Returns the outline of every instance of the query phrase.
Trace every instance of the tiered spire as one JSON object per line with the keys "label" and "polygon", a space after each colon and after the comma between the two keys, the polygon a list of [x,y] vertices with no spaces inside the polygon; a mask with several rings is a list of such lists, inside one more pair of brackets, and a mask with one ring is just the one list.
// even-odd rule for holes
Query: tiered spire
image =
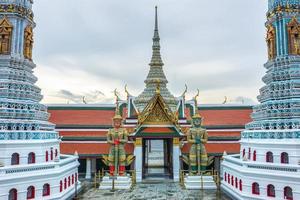
{"label": "tiered spire", "polygon": [[153,39],[153,43],[152,50],[153,50],[151,62],[149,65],[152,66],[163,66],[163,63],[161,58],[160,49],[160,40],[158,28],[158,22],[157,9],[157,5],[155,8],[155,26]]}
{"label": "tiered spire", "polygon": [[[266,74],[262,79],[265,84],[260,90],[260,94],[258,97],[260,104],[254,106],[252,116],[253,121],[247,124],[241,136],[240,144],[241,144],[240,156],[232,155],[225,156],[221,167],[225,177],[228,175],[228,181],[222,180],[222,188],[229,194],[234,194],[236,199],[266,199],[266,193],[272,193],[275,199],[300,199],[299,193],[294,192],[300,185],[299,171],[292,170],[294,166],[299,165],[300,155],[296,153],[298,151],[300,142],[300,86],[300,12],[300,0],[269,0],[269,10],[267,14],[267,36],[266,38],[269,58],[268,62],[264,65],[267,70]],[[229,180],[230,175],[235,177],[237,183],[239,179],[240,191],[238,192],[232,181]],[[259,188],[267,181],[272,183],[272,189],[268,188]],[[252,192],[249,193],[249,187],[245,190],[241,188],[245,187],[252,185]],[[254,190],[263,192],[253,192]],[[276,189],[276,198],[275,195],[275,187]]]}
{"label": "tiered spire", "polygon": [[[156,86],[158,82],[161,83],[167,84],[168,82],[163,71],[163,65],[164,65],[161,57],[160,48],[160,40],[158,26],[158,20],[157,5],[155,8],[155,24],[153,40],[152,51],[152,56],[150,64],[150,70],[146,80],[145,81],[146,84],[156,83],[155,84]],[[146,86],[147,87],[149,85],[146,85]]]}
{"label": "tiered spire", "polygon": [[147,77],[145,81],[144,82],[146,83],[146,87],[142,93],[138,96],[134,102],[139,112],[142,112],[151,98],[154,96],[156,91],[157,85],[159,82],[161,94],[165,101],[174,112],[176,108],[176,101],[174,97],[168,90],[166,86],[168,82],[164,73],[163,69],[163,65],[164,65],[161,58],[160,49],[160,40],[158,26],[158,18],[157,7],[155,7],[155,24],[152,49],[153,50],[150,65],[150,69]]}
{"label": "tiered spire", "polygon": [[300,113],[299,109],[300,103],[300,90],[298,86],[300,81],[300,19],[300,0],[293,1],[281,0],[269,0],[269,8],[277,7],[273,14],[269,16],[266,24],[268,28],[267,37],[267,41],[269,53],[275,56],[269,56],[269,60],[265,65],[267,72],[263,79],[265,85],[260,89],[260,93],[258,97],[259,105],[254,106],[252,115],[253,121],[246,125],[246,129],[242,135],[242,141],[248,141],[248,139],[265,139],[268,143],[271,140],[291,139],[285,141],[285,145],[289,142],[299,140],[300,138],[299,130],[300,126]]}

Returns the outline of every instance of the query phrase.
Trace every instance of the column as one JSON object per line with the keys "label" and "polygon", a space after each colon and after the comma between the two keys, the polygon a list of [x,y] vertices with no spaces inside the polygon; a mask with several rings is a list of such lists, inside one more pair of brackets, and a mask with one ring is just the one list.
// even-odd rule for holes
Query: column
{"label": "column", "polygon": [[87,179],[91,179],[91,160],[92,159],[88,158],[86,160],[86,174],[85,178]]}
{"label": "column", "polygon": [[92,173],[93,174],[97,172],[96,165],[96,158],[92,158],[94,159],[91,159],[91,167],[92,171],[91,169]]}
{"label": "column", "polygon": [[180,138],[173,138],[173,174],[174,182],[178,182],[179,180],[180,163],[179,161],[180,157],[179,139]]}
{"label": "column", "polygon": [[135,154],[135,164],[136,176],[136,180],[137,182],[141,182],[142,180],[142,172],[143,164],[142,159],[143,161],[142,155],[143,157],[142,146],[142,138],[136,138],[135,143],[134,156]]}

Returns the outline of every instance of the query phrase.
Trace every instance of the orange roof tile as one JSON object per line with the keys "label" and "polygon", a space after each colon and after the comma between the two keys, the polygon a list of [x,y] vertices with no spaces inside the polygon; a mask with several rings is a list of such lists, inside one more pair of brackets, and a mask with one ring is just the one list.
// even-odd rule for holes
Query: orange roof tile
{"label": "orange roof tile", "polygon": [[59,135],[62,136],[66,136],[83,137],[106,137],[107,131],[59,131]]}
{"label": "orange roof tile", "polygon": [[115,110],[49,110],[50,115],[51,114],[49,121],[58,125],[74,125],[78,124],[79,125],[111,125],[112,123],[112,119],[114,115]]}
{"label": "orange roof tile", "polygon": [[[223,153],[225,150],[228,153],[232,154],[233,153],[239,153],[240,149],[240,144],[238,143],[209,143],[205,145],[208,154],[209,153]],[[182,149],[183,154],[184,153],[188,153],[190,148],[190,144],[185,144]]]}
{"label": "orange roof tile", "polygon": [[241,133],[240,131],[218,131],[220,132],[216,131],[208,131],[208,136],[211,137],[240,137]]}
{"label": "orange roof tile", "polygon": [[[78,154],[108,154],[110,145],[106,143],[77,143],[73,142],[75,143],[61,143],[60,146],[61,153],[66,154],[74,154],[75,150],[76,152],[77,150]],[[134,145],[130,143],[125,145],[125,151],[130,154],[132,154],[134,150]]]}
{"label": "orange roof tile", "polygon": [[[114,115],[115,110],[58,110],[53,109],[49,110],[50,115],[50,121],[58,125],[112,125],[112,118]],[[244,125],[251,121],[251,117],[252,109],[233,109],[227,108],[229,109],[222,109],[200,110],[200,114],[204,117],[204,125],[208,126],[237,125]],[[189,110],[190,109],[186,108],[185,113],[189,119]],[[128,111],[124,107],[124,115]]]}
{"label": "orange roof tile", "polygon": [[245,124],[250,122],[251,121],[251,117],[250,116],[252,112],[252,110],[250,109],[246,109],[242,110],[204,110],[200,111],[200,114],[203,118],[204,116],[203,123],[205,126],[222,125],[245,125]]}

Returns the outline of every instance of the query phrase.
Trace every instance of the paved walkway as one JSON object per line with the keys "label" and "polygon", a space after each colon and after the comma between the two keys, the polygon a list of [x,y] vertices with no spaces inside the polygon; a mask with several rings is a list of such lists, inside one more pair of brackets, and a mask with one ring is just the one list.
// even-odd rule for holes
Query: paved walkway
{"label": "paved walkway", "polygon": [[136,185],[132,190],[111,192],[112,191],[107,190],[91,189],[86,192],[80,196],[80,199],[87,200],[94,200],[98,199],[105,200],[112,200],[110,199],[119,200],[231,200],[223,194],[218,191],[213,190],[213,191],[208,190],[204,191],[196,190],[197,191],[191,190],[186,190],[181,188],[178,183],[169,182],[159,183],[154,183],[148,182],[150,183],[141,183]]}

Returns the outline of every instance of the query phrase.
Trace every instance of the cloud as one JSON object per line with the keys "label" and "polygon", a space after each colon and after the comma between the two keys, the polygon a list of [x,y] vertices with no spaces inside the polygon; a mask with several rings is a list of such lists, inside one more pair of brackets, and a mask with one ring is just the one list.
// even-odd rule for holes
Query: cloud
{"label": "cloud", "polygon": [[253,105],[257,104],[257,102],[250,98],[241,96],[239,96],[234,99],[228,102],[233,103],[244,104],[249,105]]}
{"label": "cloud", "polygon": [[55,95],[54,96],[67,100],[68,102],[70,101],[74,103],[83,103],[83,96],[81,95],[73,94],[72,92],[65,90],[59,90],[61,91],[57,91],[59,92]]}
{"label": "cloud", "polygon": [[[232,96],[248,96],[252,99],[256,98],[258,89],[262,86],[261,78],[264,72],[262,65],[266,60],[265,29],[264,25],[267,2],[259,0],[245,1],[238,0],[222,1],[210,1],[186,0],[183,5],[181,1],[165,0],[166,1],[133,0],[129,2],[121,0],[102,1],[96,0],[72,0],[72,5],[69,0],[39,0],[34,3],[35,18],[36,22],[34,60],[38,65],[38,75],[39,80],[46,78],[49,82],[57,84],[55,89],[49,84],[39,81],[47,103],[51,103],[53,99],[51,94],[58,94],[62,90],[70,91],[74,95],[84,95],[85,91],[102,90],[108,97],[95,99],[106,101],[113,98],[112,90],[123,88],[126,83],[134,95],[138,95],[144,88],[144,80],[148,74],[150,60],[154,21],[154,6],[159,5],[159,25],[162,57],[165,64],[164,70],[169,82],[168,86],[173,95],[179,95],[186,82],[189,86],[190,90],[195,91],[198,87],[203,91],[209,104],[222,101],[224,94]],[[46,73],[45,67],[64,73]],[[81,101],[79,97],[73,98],[77,101]],[[249,94],[245,94],[246,89]]]}
{"label": "cloud", "polygon": [[85,104],[107,102],[111,102],[112,100],[111,98],[107,98],[103,92],[99,91],[96,90],[96,91],[87,92],[79,94],[76,93],[76,94],[70,91],[66,90],[61,90],[52,96],[60,98],[67,101],[69,103],[81,103]]}

